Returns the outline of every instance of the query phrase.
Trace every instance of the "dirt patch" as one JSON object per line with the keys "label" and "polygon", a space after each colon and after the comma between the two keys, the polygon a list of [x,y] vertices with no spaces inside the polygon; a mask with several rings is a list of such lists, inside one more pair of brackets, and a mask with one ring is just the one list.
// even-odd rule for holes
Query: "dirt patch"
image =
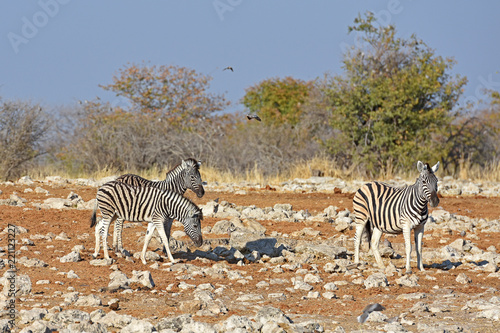
{"label": "dirt patch", "polygon": [[[56,292],[68,293],[71,289],[84,294],[97,294],[102,298],[104,311],[110,311],[107,307],[108,301],[114,298],[120,299],[119,312],[141,318],[157,319],[181,314],[179,304],[191,296],[179,289],[180,280],[172,273],[163,269],[170,267],[164,258],[157,269],[145,266],[138,260],[131,262],[110,252],[118,268],[130,278],[133,270],[150,270],[156,285],[152,290],[136,287],[133,293],[126,293],[106,291],[111,271],[109,266],[97,267],[89,264],[95,244],[94,230],[89,227],[90,211],[73,209],[35,209],[29,203],[42,201],[50,197],[66,198],[73,191],[86,201],[95,198],[97,188],[69,185],[49,188],[41,185],[49,191],[48,195],[33,192],[24,193],[28,186],[1,186],[0,199],[8,199],[14,192],[28,200],[26,207],[0,206],[0,226],[2,230],[10,223],[29,229],[29,233],[17,235],[17,257],[37,258],[47,263],[47,267],[26,267],[18,264],[19,274],[28,274],[33,284],[32,296],[19,301],[18,310],[36,307],[50,308],[61,304],[63,300]],[[244,283],[221,278],[201,276],[185,282],[197,285],[210,282],[214,287],[225,286],[224,299],[228,306],[228,313],[210,317],[194,317],[197,321],[220,322],[234,314],[247,315],[268,304],[280,308],[293,319],[306,318],[326,318],[325,329],[335,329],[339,324],[349,331],[363,328],[356,321],[356,317],[368,303],[378,302],[384,304],[387,309],[384,313],[389,317],[398,316],[403,312],[408,313],[406,318],[418,322],[408,310],[419,300],[405,300],[396,298],[401,294],[418,292],[428,294],[427,303],[452,295],[454,302],[449,311],[428,314],[424,319],[418,318],[419,322],[434,323],[438,321],[467,326],[474,320],[474,325],[480,332],[496,332],[492,323],[486,319],[476,319],[474,311],[460,311],[466,302],[483,293],[497,295],[500,288],[500,279],[491,277],[479,270],[471,270],[469,265],[458,265],[449,272],[430,267],[424,272],[417,272],[419,287],[400,287],[393,282],[400,276],[389,277],[390,287],[366,289],[363,285],[352,282],[358,278],[367,278],[368,274],[364,271],[354,270],[352,275],[325,273],[322,267],[329,261],[318,256],[311,264],[301,267],[308,270],[320,269],[318,275],[323,280],[322,285],[328,282],[348,281],[335,292],[337,298],[329,300],[324,298],[313,299],[307,298],[307,292],[290,289],[291,283],[286,285],[272,284],[262,290],[255,287],[258,282],[277,278],[290,280],[297,275],[295,271],[272,272],[275,265],[267,263],[248,263],[242,267],[230,262],[225,262],[231,269],[241,271],[247,278]],[[198,199],[191,192],[190,197],[198,205],[216,199],[244,206],[271,207],[278,203],[290,203],[295,211],[307,210],[312,214],[317,214],[329,206],[352,210],[352,194],[332,193],[280,193],[269,188],[265,190],[249,190],[244,194],[208,191],[202,199]],[[500,198],[470,197],[442,197],[439,208],[460,215],[491,220],[500,218]],[[290,234],[307,227],[320,231],[318,239],[326,239],[340,236],[332,224],[327,222],[300,223],[277,221],[260,221],[267,229],[266,235],[275,232]],[[124,247],[133,253],[142,250],[142,244],[137,241],[145,232],[146,226],[134,223],[123,231]],[[462,236],[448,231],[441,233],[434,231],[431,238],[424,239],[424,252],[442,247]],[[500,250],[500,235],[496,233],[478,233],[479,240],[473,242],[484,251],[492,245]],[[173,254],[180,261],[202,267],[211,267],[215,263],[206,259],[195,258],[191,253],[182,252]],[[76,263],[60,263],[59,258],[70,252],[75,245],[84,245],[83,260]],[[264,297],[261,301],[244,304],[235,301],[240,295],[260,292]],[[55,236],[50,239],[35,239],[33,245],[19,251],[23,239],[35,235],[51,235]],[[467,285],[455,282],[459,273],[464,273],[473,281]],[[405,264],[404,258],[391,260],[384,258],[385,262],[391,261],[401,270]],[[390,238],[395,247],[403,247],[402,235]],[[219,219],[205,217],[203,226],[213,226]],[[277,300],[267,297],[274,293],[285,293],[286,299]],[[68,305],[65,309],[77,308],[89,312],[97,308]],[[0,234],[0,246],[6,249],[7,235]],[[64,273],[74,270],[79,278],[71,280]],[[70,240],[54,240],[63,231]],[[374,259],[363,252],[361,257],[373,264]],[[349,229],[345,234],[349,240],[353,238],[354,231]],[[160,254],[158,243],[149,248]],[[405,326],[408,330],[417,331],[417,326]],[[50,284],[35,284],[41,280],[49,280]],[[216,238],[224,235],[209,235],[204,238]],[[424,262],[429,267],[431,262]],[[180,229],[175,226],[172,231]]]}

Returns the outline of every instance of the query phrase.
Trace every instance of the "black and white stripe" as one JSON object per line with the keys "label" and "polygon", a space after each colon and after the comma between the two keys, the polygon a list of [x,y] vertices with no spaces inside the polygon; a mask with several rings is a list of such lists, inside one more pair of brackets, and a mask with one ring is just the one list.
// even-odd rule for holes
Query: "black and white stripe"
{"label": "black and white stripe", "polygon": [[[163,243],[166,245],[167,253],[171,261],[174,261],[168,246],[168,239],[165,232],[164,225],[164,221],[176,219],[181,222],[187,235],[192,239],[196,246],[200,246],[203,242],[201,230],[201,221],[203,217],[201,209],[188,199],[177,193],[170,191],[164,191],[154,187],[138,187],[115,181],[111,181],[100,187],[97,193],[97,201],[91,219],[91,227],[96,226],[96,212],[98,207],[101,210],[102,218],[99,222],[100,226],[96,227],[96,247],[93,256],[97,258],[100,248],[99,236],[102,235],[106,236],[111,222],[118,218],[124,220],[135,222],[147,222],[154,225],[158,230]],[[102,237],[104,252],[104,258],[109,260],[109,255],[107,249],[107,237]],[[141,255],[141,259],[145,265],[145,246]]]}
{"label": "black and white stripe", "polygon": [[169,190],[183,195],[187,189],[191,189],[200,199],[205,193],[201,176],[199,169],[201,163],[192,158],[184,160],[179,164],[167,172],[165,181],[152,181],[133,174],[126,174],[119,177],[115,180],[134,186],[150,186],[158,188],[162,190]]}
{"label": "black and white stripe", "polygon": [[367,231],[371,247],[377,263],[380,268],[385,268],[378,249],[379,242],[383,233],[404,234],[406,257],[406,271],[411,272],[410,262],[411,246],[410,233],[414,229],[414,233],[417,257],[417,267],[423,271],[422,252],[422,240],[424,229],[428,216],[427,202],[433,207],[438,206],[439,200],[437,194],[437,184],[438,180],[434,173],[438,170],[439,162],[431,168],[428,164],[418,161],[417,168],[420,174],[414,185],[397,188],[384,183],[374,182],[366,184],[357,191],[353,200],[356,230],[354,240],[355,245],[354,254],[355,263],[359,263],[359,253],[361,238],[364,230]]}
{"label": "black and white stripe", "polygon": [[[169,190],[184,195],[188,188],[193,191],[199,198],[203,197],[205,192],[202,179],[199,170],[201,163],[192,158],[184,160],[179,164],[167,172],[165,181],[153,181],[146,179],[134,174],[126,174],[119,177],[115,180],[134,186],[148,186],[155,187],[162,190]],[[122,241],[123,219],[116,219],[113,235],[113,248],[115,252],[124,252]],[[168,238],[170,237],[170,230],[172,221],[166,221],[164,228],[165,228]],[[154,223],[148,225],[147,235],[152,235],[155,229]],[[151,238],[150,236],[145,246],[147,247]],[[169,245],[164,245],[164,250],[167,254],[165,247]]]}

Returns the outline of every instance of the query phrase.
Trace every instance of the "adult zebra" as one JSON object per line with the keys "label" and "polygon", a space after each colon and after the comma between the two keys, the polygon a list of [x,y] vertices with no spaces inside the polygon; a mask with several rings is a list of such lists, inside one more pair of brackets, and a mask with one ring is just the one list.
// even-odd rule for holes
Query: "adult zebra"
{"label": "adult zebra", "polygon": [[366,184],[357,191],[353,200],[353,206],[355,217],[354,258],[355,263],[359,263],[359,251],[361,239],[364,230],[367,231],[370,244],[378,266],[383,269],[384,267],[378,248],[382,233],[389,233],[396,234],[403,233],[405,242],[406,258],[406,272],[411,273],[410,261],[411,247],[410,233],[413,228],[416,248],[418,268],[423,271],[422,252],[422,240],[424,229],[428,216],[427,202],[433,207],[438,206],[439,200],[437,193],[438,189],[437,184],[438,180],[434,173],[438,170],[439,162],[431,168],[429,164],[418,161],[417,170],[421,173],[413,185],[397,188],[383,183],[373,182]]}
{"label": "adult zebra", "polygon": [[[134,174],[126,174],[119,177],[115,180],[134,186],[148,186],[155,187],[162,190],[169,190],[184,195],[187,189],[191,189],[200,199],[205,193],[201,176],[199,170],[201,163],[192,158],[184,160],[169,171],[167,172],[165,180],[161,181],[151,181]],[[122,241],[123,219],[116,219],[113,235],[113,249],[117,252],[124,252]],[[147,229],[145,247],[147,247],[155,229],[155,224],[149,224]],[[166,220],[164,226],[168,240],[170,237],[170,233],[172,220]],[[167,253],[166,249],[169,245],[164,243],[164,253]],[[96,237],[98,235],[96,230]],[[102,227],[98,225],[98,228]]]}
{"label": "adult zebra", "polygon": [[[165,232],[164,225],[165,221],[176,219],[184,225],[184,229],[187,235],[192,239],[196,246],[201,246],[203,241],[201,230],[201,221],[203,217],[201,209],[188,199],[177,193],[167,190],[163,190],[153,187],[141,187],[133,186],[117,181],[111,181],[100,187],[97,193],[97,200],[91,218],[91,227],[96,226],[96,212],[98,207],[101,210],[102,216],[100,223],[101,227],[96,227],[96,245],[93,257],[96,258],[100,249],[100,243],[97,236],[98,232],[102,233],[102,239],[105,259],[110,259],[107,249],[107,234],[111,223],[118,218],[124,220],[136,222],[147,222],[154,225],[158,230],[163,243],[166,244],[167,253],[170,260],[174,262],[168,246],[168,240]],[[142,263],[146,264],[144,247],[141,256]]]}

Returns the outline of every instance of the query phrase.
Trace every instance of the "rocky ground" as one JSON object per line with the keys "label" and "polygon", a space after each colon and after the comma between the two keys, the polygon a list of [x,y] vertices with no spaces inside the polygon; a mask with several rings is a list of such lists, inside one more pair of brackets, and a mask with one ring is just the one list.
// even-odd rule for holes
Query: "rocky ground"
{"label": "rocky ground", "polygon": [[[387,268],[382,271],[373,266],[374,260],[365,247],[361,254],[363,263],[357,267],[352,264],[353,242],[352,195],[363,182],[348,182],[327,177],[303,179],[262,187],[251,184],[208,184],[206,195],[200,199],[189,193],[190,198],[204,209],[203,223],[204,245],[197,249],[185,235],[179,222],[174,224],[172,248],[177,264],[170,264],[160,250],[160,244],[156,239],[150,244],[146,266],[138,259],[147,226],[137,223],[127,223],[123,234],[125,247],[132,256],[115,255],[111,250],[112,262],[90,258],[95,246],[94,230],[88,226],[98,186],[109,179],[96,182],[84,179],[68,180],[57,177],[49,177],[41,182],[23,178],[16,183],[0,183],[0,319],[0,328],[9,329],[11,314],[15,315],[13,331],[34,332],[323,332],[497,332],[500,325],[500,185],[495,183],[471,183],[446,178],[440,181],[441,204],[433,210],[424,235],[424,272],[416,271],[411,275],[404,275],[404,246],[402,236],[384,236],[381,248]],[[15,226],[15,250],[17,273],[9,270],[9,225]],[[385,311],[371,313],[364,325],[356,321],[365,306],[372,303],[381,303]],[[17,283],[15,304],[10,296],[12,275]],[[402,185],[409,182],[394,179],[393,185]],[[417,266],[413,252],[412,267]]]}

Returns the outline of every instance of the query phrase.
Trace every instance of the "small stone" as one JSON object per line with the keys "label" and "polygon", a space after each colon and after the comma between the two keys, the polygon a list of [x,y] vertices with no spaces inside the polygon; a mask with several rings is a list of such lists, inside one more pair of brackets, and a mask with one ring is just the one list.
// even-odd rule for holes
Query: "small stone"
{"label": "small stone", "polygon": [[272,300],[282,301],[286,300],[287,297],[286,296],[284,293],[270,293],[269,295],[268,293],[268,298]]}
{"label": "small stone", "polygon": [[60,258],[60,262],[62,263],[75,262],[82,260],[82,259],[79,252],[70,252],[70,253]]}
{"label": "small stone", "polygon": [[388,285],[388,281],[384,273],[375,273],[367,277],[364,282],[366,289],[377,287],[387,287]]}
{"label": "small stone", "polygon": [[307,296],[308,299],[316,299],[320,298],[320,293],[316,291],[310,291]]}
{"label": "small stone", "polygon": [[119,308],[119,301],[116,301],[114,302],[110,304],[109,303],[109,308],[114,311],[117,311]]}
{"label": "small stone", "polygon": [[465,273],[461,273],[457,276],[456,280],[458,283],[465,284],[471,283],[472,281]]}
{"label": "small stone", "polygon": [[109,259],[96,259],[90,260],[89,264],[93,266],[106,266],[111,265],[114,261],[115,260],[111,258]]}
{"label": "small stone", "polygon": [[417,275],[411,274],[413,275],[405,275],[398,279],[396,279],[396,283],[402,286],[411,287],[416,287],[420,285],[417,283],[419,279]]}
{"label": "small stone", "polygon": [[337,290],[338,290],[338,288],[336,284],[332,282],[330,282],[326,284],[322,287],[326,290],[332,291]]}
{"label": "small stone", "polygon": [[45,284],[50,284],[50,281],[48,280],[39,280],[35,283],[38,285]]}
{"label": "small stone", "polygon": [[330,291],[327,292],[323,293],[322,296],[327,299],[333,299],[338,297],[335,295],[336,294]]}
{"label": "small stone", "polygon": [[71,270],[67,273],[66,277],[67,275],[67,278],[74,278],[79,279],[79,276],[72,270]]}

